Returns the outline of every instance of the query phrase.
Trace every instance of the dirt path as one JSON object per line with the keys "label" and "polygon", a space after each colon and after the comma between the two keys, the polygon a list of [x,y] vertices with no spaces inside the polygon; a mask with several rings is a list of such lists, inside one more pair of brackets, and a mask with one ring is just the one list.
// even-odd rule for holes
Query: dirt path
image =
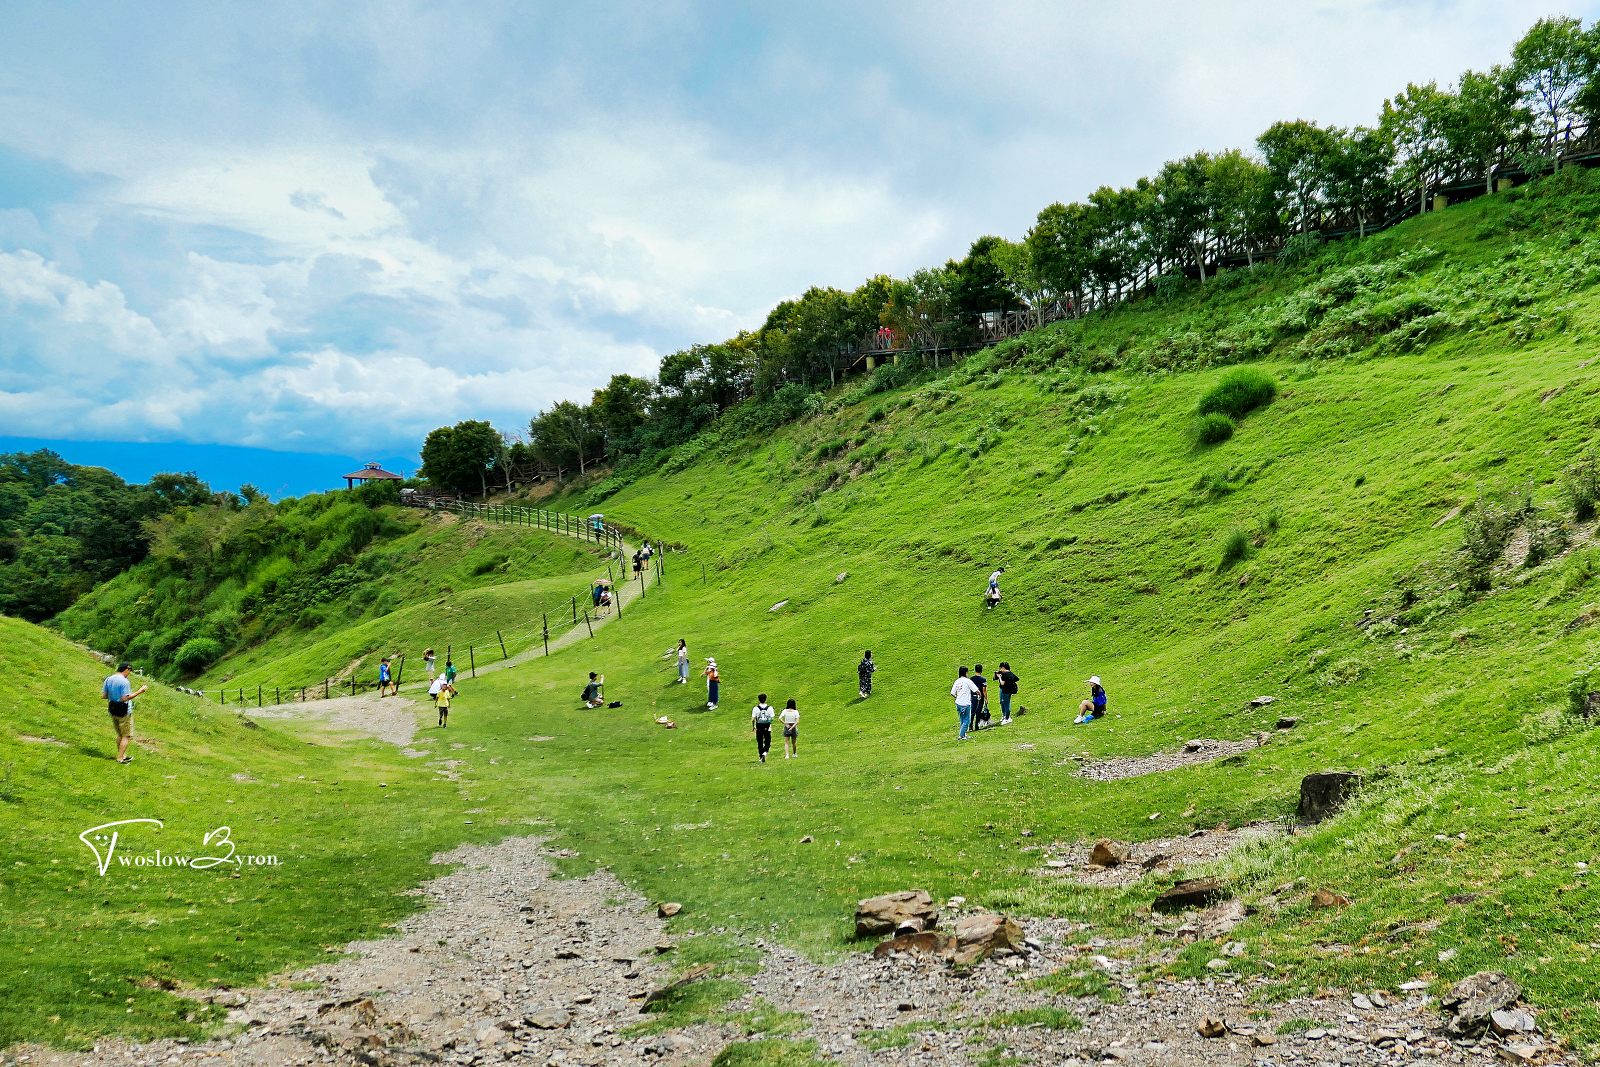
{"label": "dirt path", "polygon": [[[550,854],[536,838],[514,838],[492,846],[467,846],[436,859],[459,866],[422,888],[429,907],[404,922],[390,939],[350,944],[341,960],[282,976],[262,989],[204,994],[230,1008],[225,1034],[205,1043],[105,1041],[89,1054],[18,1047],[0,1055],[0,1062],[53,1067],[188,1065],[231,1067],[324,1063],[384,1065],[500,1063],[571,1065],[704,1064],[730,1043],[749,1040],[757,1010],[789,1040],[813,1041],[825,1059],[853,1065],[960,1065],[998,1062],[1002,1054],[1033,1063],[1220,1064],[1259,1067],[1305,1064],[1483,1063],[1491,1046],[1442,1040],[1425,993],[1391,994],[1388,1005],[1362,1006],[1343,995],[1265,1007],[1247,1001],[1249,986],[1226,972],[1232,950],[1216,946],[1222,967],[1209,979],[1139,981],[1138,970],[1175,954],[1179,944],[1154,936],[1146,944],[1096,940],[1092,928],[1063,919],[1028,921],[1028,954],[987,961],[966,972],[921,960],[853,954],[838,963],[818,965],[778,946],[757,942],[765,966],[713,1020],[666,1032],[639,1029],[655,1017],[640,1012],[644,996],[674,973],[674,947],[652,905],[604,871],[571,881],[552,878]],[[1100,995],[1074,996],[1039,988],[1037,980],[1060,970],[1084,976],[1079,988],[1100,987]],[[1225,1036],[1202,1038],[1196,1025],[1208,1015],[1227,1022]]]}

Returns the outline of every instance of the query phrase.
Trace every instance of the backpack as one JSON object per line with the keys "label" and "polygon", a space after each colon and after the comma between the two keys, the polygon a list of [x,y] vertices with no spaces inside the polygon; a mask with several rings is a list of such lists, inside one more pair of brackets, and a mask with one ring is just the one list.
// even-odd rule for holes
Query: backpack
{"label": "backpack", "polygon": [[757,715],[754,721],[760,724],[771,725],[776,717],[776,711],[770,705],[766,706],[757,706]]}

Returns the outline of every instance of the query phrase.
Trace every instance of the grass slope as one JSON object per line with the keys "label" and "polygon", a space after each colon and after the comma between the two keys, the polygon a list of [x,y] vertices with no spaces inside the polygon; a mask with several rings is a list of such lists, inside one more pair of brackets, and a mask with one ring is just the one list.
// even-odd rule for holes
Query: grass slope
{"label": "grass slope", "polygon": [[[0,1004],[0,1049],[22,1039],[85,1047],[103,1033],[197,1035],[221,1013],[169,993],[170,988],[241,985],[381,930],[416,906],[406,891],[429,874],[430,855],[475,831],[463,824],[456,790],[379,743],[318,745],[160,687],[136,702],[136,759],[124,767],[112,762],[113,734],[99,692],[105,666],[41,628],[0,617],[0,670],[27,683],[0,720],[0,836],[7,858],[0,870]],[[203,846],[205,835],[225,825],[240,855],[276,856],[279,866],[121,867],[118,857],[226,854]],[[104,822],[159,817],[165,825],[126,827],[104,877],[78,834]]]}

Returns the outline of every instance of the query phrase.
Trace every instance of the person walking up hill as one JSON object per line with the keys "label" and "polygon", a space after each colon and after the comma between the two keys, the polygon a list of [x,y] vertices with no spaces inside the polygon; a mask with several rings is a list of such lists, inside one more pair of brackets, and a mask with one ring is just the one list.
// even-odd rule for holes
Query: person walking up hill
{"label": "person walking up hill", "polygon": [[758,702],[752,710],[752,725],[757,744],[759,761],[764,763],[772,745],[772,724],[777,716],[776,711],[767,702],[767,694],[761,693],[758,698]]}
{"label": "person walking up hill", "polygon": [[789,698],[786,703],[786,707],[779,717],[783,725],[782,731],[784,742],[786,759],[798,758],[798,724],[800,717],[794,698]]}
{"label": "person walking up hill", "polygon": [[873,676],[876,670],[876,665],[873,659],[871,650],[866,650],[862,660],[858,665],[859,698],[866,699],[871,695],[873,686]]}
{"label": "person walking up hill", "polygon": [[131,663],[122,662],[116,671],[104,680],[102,690],[116,732],[116,761],[120,764],[132,763],[132,757],[127,754],[132,736],[132,701],[149,690],[148,683],[135,690],[131,687]]}

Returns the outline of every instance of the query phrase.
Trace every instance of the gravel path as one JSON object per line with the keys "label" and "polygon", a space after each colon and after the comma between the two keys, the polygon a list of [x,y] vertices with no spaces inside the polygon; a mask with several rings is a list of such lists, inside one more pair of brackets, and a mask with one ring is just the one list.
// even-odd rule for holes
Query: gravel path
{"label": "gravel path", "polygon": [[[401,924],[393,938],[349,945],[342,960],[283,976],[264,989],[202,994],[230,1008],[225,1035],[205,1043],[104,1041],[88,1054],[14,1047],[0,1062],[55,1067],[178,1065],[232,1067],[326,1063],[384,1065],[440,1064],[703,1065],[730,1043],[752,1038],[738,1022],[725,1019],[666,1033],[634,1034],[645,994],[671,978],[674,949],[653,906],[604,871],[571,881],[552,878],[549,851],[535,838],[513,838],[492,846],[467,846],[437,859],[458,867],[422,888],[429,907]],[[1251,986],[1227,971],[1238,948],[1218,944],[1216,974],[1203,980],[1138,980],[1139,971],[1173,957],[1181,943],[1158,935],[1134,943],[1096,940],[1092,928],[1063,919],[1028,920],[1029,953],[959,971],[924,960],[853,954],[834,964],[815,964],[780,946],[757,942],[765,965],[723,1015],[767,1006],[792,1015],[789,1039],[814,1040],[825,1058],[852,1065],[961,1065],[982,1063],[999,1049],[1036,1064],[1221,1064],[1257,1067],[1492,1063],[1498,1044],[1445,1041],[1428,991],[1308,999],[1267,1006],[1247,1001]],[[1059,970],[1092,975],[1117,1001],[1047,992],[1034,981]],[[1070,1011],[1083,1023],[1079,1029],[1053,1028],[1011,1013],[1054,1007]],[[1227,1024],[1221,1037],[1202,1038],[1196,1026],[1209,1016]],[[1547,1049],[1533,1060],[1557,1062]]]}
{"label": "gravel path", "polygon": [[[1080,776],[1101,781],[1108,781],[1157,773],[1185,766],[1213,761],[1257,748],[1264,742],[1260,737],[1237,741],[1202,739],[1191,740],[1176,752],[1158,753],[1141,757],[1121,757],[1084,764],[1079,771]],[[1072,757],[1060,765],[1082,760],[1082,757]]]}

